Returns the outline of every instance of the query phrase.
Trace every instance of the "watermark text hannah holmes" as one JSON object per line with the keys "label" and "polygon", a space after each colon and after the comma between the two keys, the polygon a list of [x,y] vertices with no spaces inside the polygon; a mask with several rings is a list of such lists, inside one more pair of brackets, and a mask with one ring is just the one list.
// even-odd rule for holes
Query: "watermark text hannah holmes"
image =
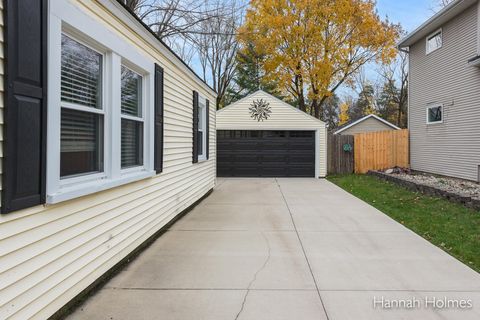
{"label": "watermark text hannah holmes", "polygon": [[437,309],[473,309],[473,301],[470,299],[460,299],[444,297],[436,297],[426,296],[422,298],[412,297],[407,298],[403,299],[397,299],[387,298],[383,296],[378,297],[374,295],[373,300],[373,308],[376,309]]}

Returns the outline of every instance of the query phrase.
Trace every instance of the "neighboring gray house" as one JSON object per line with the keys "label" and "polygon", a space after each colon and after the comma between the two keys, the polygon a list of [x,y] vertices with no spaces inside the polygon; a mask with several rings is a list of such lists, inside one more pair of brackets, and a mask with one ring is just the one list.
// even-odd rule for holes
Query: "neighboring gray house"
{"label": "neighboring gray house", "polygon": [[415,170],[479,181],[480,159],[480,77],[479,4],[477,0],[455,0],[403,39],[398,45],[401,49],[409,52],[409,104],[410,154],[411,167]]}
{"label": "neighboring gray house", "polygon": [[335,131],[334,134],[349,135],[360,133],[381,131],[394,130],[399,130],[400,128],[374,114],[371,114],[350,123],[348,123],[342,126]]}

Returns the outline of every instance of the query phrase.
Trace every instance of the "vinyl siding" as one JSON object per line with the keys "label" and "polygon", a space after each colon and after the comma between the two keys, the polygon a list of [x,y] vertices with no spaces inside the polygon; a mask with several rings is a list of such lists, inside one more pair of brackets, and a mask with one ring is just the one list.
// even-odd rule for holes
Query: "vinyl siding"
{"label": "vinyl siding", "polygon": [[[165,135],[164,148],[164,169],[162,173],[154,177],[54,205],[38,206],[0,216],[0,319],[44,319],[49,317],[173,218],[215,186],[215,134],[210,135],[210,157],[208,161],[192,165],[192,90],[197,90],[211,101],[210,116],[210,132],[215,132],[215,97],[212,92],[200,84],[194,76],[179,66],[179,62],[170,60],[157,49],[157,44],[147,41],[100,4],[106,1],[70,1],[77,4],[81,11],[102,21],[107,28],[123,37],[126,44],[136,50],[140,50],[164,68]],[[0,70],[3,74],[3,64]],[[3,83],[0,88],[3,93]]]}
{"label": "vinyl siding", "polygon": [[[318,130],[319,136],[319,157],[318,162],[319,176],[324,177],[326,174],[326,134],[327,136],[325,123],[281,101],[262,91],[259,91],[222,109],[217,112],[217,130]],[[258,99],[263,99],[269,103],[272,111],[269,118],[263,121],[258,121],[252,118],[249,109],[253,101]]]}
{"label": "vinyl siding", "polygon": [[357,133],[374,132],[378,131],[395,130],[395,129],[390,126],[389,126],[375,118],[371,117],[339,133],[341,135],[352,135]]}
{"label": "vinyl siding", "polygon": [[[478,167],[480,163],[480,69],[468,65],[467,61],[477,55],[477,7],[473,5],[443,26],[443,47],[427,55],[425,53],[425,38],[410,47],[410,88],[409,121],[411,153],[411,165],[413,169],[427,172],[473,180],[478,180]],[[426,125],[426,109],[428,104],[440,103],[444,105],[444,120],[442,124]]]}

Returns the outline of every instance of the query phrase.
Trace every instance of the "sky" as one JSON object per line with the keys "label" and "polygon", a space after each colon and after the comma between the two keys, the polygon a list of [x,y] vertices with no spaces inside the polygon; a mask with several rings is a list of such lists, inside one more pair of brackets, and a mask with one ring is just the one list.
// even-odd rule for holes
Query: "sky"
{"label": "sky", "polygon": [[[400,23],[403,29],[408,33],[414,30],[434,14],[434,10],[436,2],[435,0],[377,0],[377,9],[378,13],[382,19],[388,17],[388,20],[393,23]],[[377,68],[379,67],[374,64],[369,64],[364,67],[364,71],[367,81],[376,82],[378,78]],[[348,96],[356,96],[359,90],[354,90],[346,86],[342,86],[336,91],[337,95],[341,98]]]}
{"label": "sky", "polygon": [[[389,21],[393,23],[400,23],[405,31],[410,32],[419,26],[430,17],[434,14],[435,3],[439,0],[377,0],[377,7],[378,13],[382,19],[388,17]],[[365,74],[368,80],[375,82],[378,76],[377,71],[378,67],[374,65],[367,65],[365,68]],[[348,95],[356,96],[357,92],[343,85],[336,93],[342,98]],[[201,70],[200,65],[195,58],[191,63],[194,70],[198,72]]]}
{"label": "sky", "polygon": [[401,24],[404,29],[408,32],[412,31],[435,13],[432,9],[435,5],[435,0],[377,0],[377,8],[378,12],[381,17],[388,17],[390,21]]}

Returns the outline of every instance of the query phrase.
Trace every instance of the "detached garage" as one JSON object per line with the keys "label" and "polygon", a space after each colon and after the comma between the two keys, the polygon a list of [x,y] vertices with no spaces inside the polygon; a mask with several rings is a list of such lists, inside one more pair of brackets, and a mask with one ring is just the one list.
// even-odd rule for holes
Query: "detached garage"
{"label": "detached garage", "polygon": [[273,96],[260,90],[222,109],[217,112],[217,176],[222,177],[326,177],[326,146],[326,124]]}

